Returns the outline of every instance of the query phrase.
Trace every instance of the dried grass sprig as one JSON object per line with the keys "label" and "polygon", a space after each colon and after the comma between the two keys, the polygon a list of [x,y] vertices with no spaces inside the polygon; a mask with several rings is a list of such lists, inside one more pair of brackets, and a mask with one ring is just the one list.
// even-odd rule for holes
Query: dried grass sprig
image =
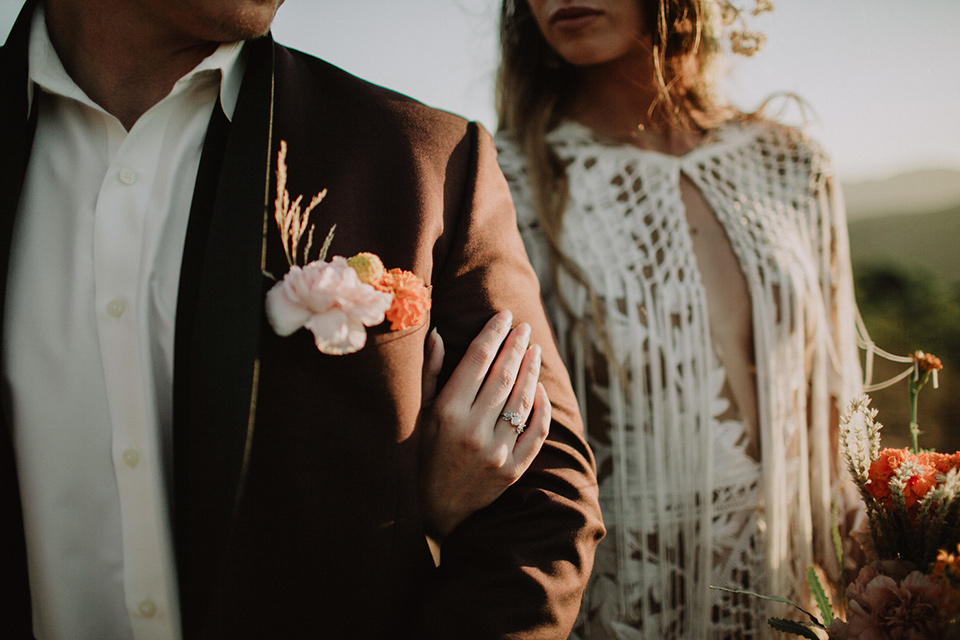
{"label": "dried grass sprig", "polygon": [[[289,193],[286,188],[287,176],[287,167],[286,163],[287,145],[286,141],[280,141],[276,173],[277,179],[275,207],[275,216],[287,261],[291,267],[297,264],[297,256],[300,242],[303,236],[307,231],[311,212],[326,196],[328,190],[324,189],[315,195],[305,209],[301,210],[302,195],[291,202]],[[307,255],[312,244],[313,225],[309,225],[308,241],[302,257],[305,264],[308,260]]]}

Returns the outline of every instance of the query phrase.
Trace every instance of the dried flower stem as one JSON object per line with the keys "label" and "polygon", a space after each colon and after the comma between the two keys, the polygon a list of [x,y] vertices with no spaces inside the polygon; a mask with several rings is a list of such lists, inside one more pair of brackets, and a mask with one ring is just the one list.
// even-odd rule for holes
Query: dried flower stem
{"label": "dried flower stem", "polygon": [[[322,261],[326,260],[327,253],[334,237],[334,233],[336,228],[336,224],[334,224],[329,231],[322,245],[318,256],[318,260]],[[312,228],[311,230],[310,241],[306,250],[304,251],[309,252],[309,248],[312,243]]]}
{"label": "dried flower stem", "polygon": [[[289,265],[294,266],[297,262],[297,256],[300,241],[307,229],[311,212],[323,199],[327,192],[326,188],[315,195],[305,209],[301,211],[300,205],[302,200],[302,195],[297,197],[291,204],[289,192],[286,188],[287,174],[286,158],[287,148],[287,141],[281,141],[278,156],[276,175],[277,175],[277,194],[275,204],[275,217],[281,237],[286,257]],[[305,264],[312,241],[313,225],[309,225],[308,244],[303,257]]]}
{"label": "dried flower stem", "polygon": [[[767,38],[762,32],[749,30],[745,16],[747,12],[746,8],[739,6],[728,0],[720,0],[721,21],[725,27],[730,27],[739,21],[739,28],[729,33],[731,51],[736,54],[750,57],[756,54],[762,47]],[[756,0],[754,8],[748,13],[755,17],[766,12],[773,11],[774,7],[770,0]]]}

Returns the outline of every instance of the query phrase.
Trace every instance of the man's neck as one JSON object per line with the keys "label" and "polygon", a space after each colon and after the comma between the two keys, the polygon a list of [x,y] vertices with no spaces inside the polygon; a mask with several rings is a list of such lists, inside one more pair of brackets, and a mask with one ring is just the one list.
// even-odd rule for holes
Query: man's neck
{"label": "man's neck", "polygon": [[178,80],[217,48],[217,42],[202,42],[173,37],[148,19],[130,10],[131,3],[124,3],[119,7],[109,0],[98,0],[77,11],[74,2],[47,2],[46,21],[51,41],[66,70],[74,81],[91,99],[116,118],[128,131],[144,113],[168,94]]}

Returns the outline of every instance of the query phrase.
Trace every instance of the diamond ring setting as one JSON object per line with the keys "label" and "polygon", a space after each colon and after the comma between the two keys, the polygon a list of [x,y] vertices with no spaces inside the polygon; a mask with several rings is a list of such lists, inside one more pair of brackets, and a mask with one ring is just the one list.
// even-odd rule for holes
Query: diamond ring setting
{"label": "diamond ring setting", "polygon": [[509,423],[515,428],[518,435],[522,434],[527,425],[523,423],[521,414],[517,412],[506,411],[499,417]]}

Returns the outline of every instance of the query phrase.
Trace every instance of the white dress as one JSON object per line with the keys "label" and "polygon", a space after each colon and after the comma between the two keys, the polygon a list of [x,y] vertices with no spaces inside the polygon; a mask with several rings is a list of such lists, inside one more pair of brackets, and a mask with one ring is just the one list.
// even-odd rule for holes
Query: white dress
{"label": "white dress", "polygon": [[[548,134],[548,142],[567,166],[570,195],[562,226],[562,249],[582,270],[605,307],[608,339],[618,363],[607,362],[590,319],[592,310],[584,287],[562,271],[554,281],[546,242],[534,212],[524,159],[509,136],[498,134],[499,159],[515,200],[519,225],[577,391],[590,442],[597,457],[601,504],[609,533],[600,546],[573,638],[627,640],[773,637],[764,620],[768,610],[760,600],[708,589],[712,585],[802,599],[807,565],[833,559],[829,531],[839,461],[829,425],[832,398],[844,407],[860,387],[855,336],[855,316],[844,214],[827,159],[818,146],[795,129],[760,121],[725,125],[689,155],[676,157],[602,141],[586,128],[568,120]],[[755,352],[760,462],[744,452],[745,427],[731,401],[724,368],[711,338],[706,299],[679,190],[682,175],[693,181],[722,225],[739,262],[750,295]],[[581,332],[560,307],[558,286],[575,317],[588,321]]]}

